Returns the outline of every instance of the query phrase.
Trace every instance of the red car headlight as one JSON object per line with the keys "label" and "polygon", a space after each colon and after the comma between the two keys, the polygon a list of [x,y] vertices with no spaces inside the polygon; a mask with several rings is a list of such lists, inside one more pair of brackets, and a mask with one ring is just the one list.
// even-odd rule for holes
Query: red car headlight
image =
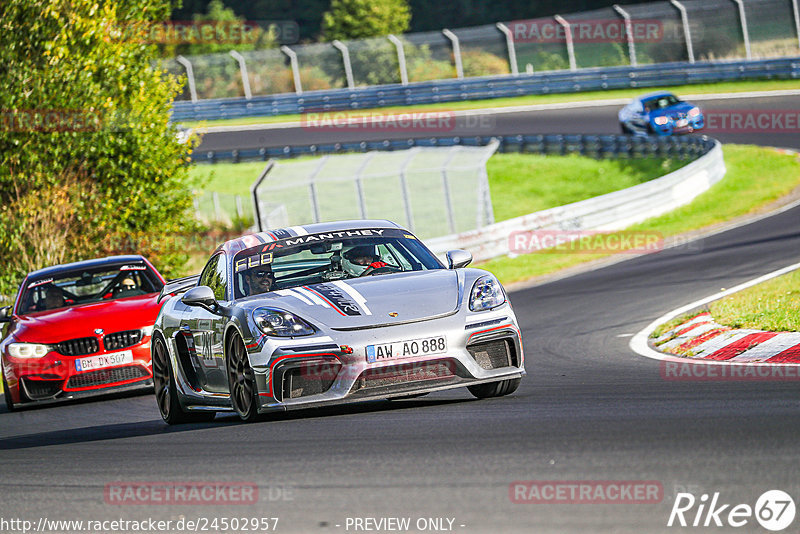
{"label": "red car headlight", "polygon": [[29,358],[41,358],[47,355],[47,353],[51,350],[48,345],[31,343],[12,343],[8,345],[8,352],[11,357],[24,359]]}

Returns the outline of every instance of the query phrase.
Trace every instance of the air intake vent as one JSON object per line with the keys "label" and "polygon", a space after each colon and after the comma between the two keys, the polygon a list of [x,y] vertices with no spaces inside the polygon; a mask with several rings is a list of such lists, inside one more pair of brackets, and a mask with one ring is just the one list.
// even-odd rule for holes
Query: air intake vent
{"label": "air intake vent", "polygon": [[69,380],[66,387],[69,389],[76,389],[102,385],[148,377],[148,373],[143,369],[137,366],[127,366],[127,367],[99,370],[72,376]]}
{"label": "air intake vent", "polygon": [[133,346],[139,343],[142,338],[142,334],[141,330],[131,330],[112,333],[105,336],[103,341],[106,351],[111,351],[118,350]]}
{"label": "air intake vent", "polygon": [[476,361],[483,369],[488,370],[518,365],[516,361],[515,351],[509,340],[505,339],[500,339],[467,346],[467,349]]}
{"label": "air intake vent", "polygon": [[99,344],[97,339],[93,337],[88,337],[69,340],[57,344],[56,348],[59,353],[66,356],[77,356],[91,354],[95,353],[99,351]]}

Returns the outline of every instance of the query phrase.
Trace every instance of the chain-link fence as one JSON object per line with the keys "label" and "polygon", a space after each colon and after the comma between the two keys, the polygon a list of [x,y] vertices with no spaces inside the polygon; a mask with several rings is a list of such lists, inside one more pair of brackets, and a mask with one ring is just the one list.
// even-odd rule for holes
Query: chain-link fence
{"label": "chain-link fence", "polygon": [[328,221],[354,219],[386,219],[400,222],[423,238],[439,236],[472,230],[494,222],[485,163],[497,149],[499,142],[494,140],[485,146],[460,146],[387,151],[373,151],[356,154],[331,155],[300,160],[270,161],[253,189],[257,223],[260,229],[274,228]]}
{"label": "chain-link fence", "polygon": [[189,79],[188,88],[178,99],[193,99],[205,99],[248,96],[245,87],[249,85],[252,95],[260,95],[447,79],[594,67],[649,64],[679,61],[786,57],[800,54],[800,0],[671,0],[609,8],[537,19],[512,21],[470,28],[425,32],[341,42],[309,44],[243,53],[245,69],[240,68],[236,58],[226,54],[198,56],[163,62],[167,71],[186,73]]}

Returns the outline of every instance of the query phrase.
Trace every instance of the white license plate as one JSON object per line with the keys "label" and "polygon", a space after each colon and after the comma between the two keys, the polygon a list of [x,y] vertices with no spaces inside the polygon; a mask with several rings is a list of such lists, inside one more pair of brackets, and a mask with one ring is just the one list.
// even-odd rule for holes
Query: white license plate
{"label": "white license plate", "polygon": [[133,363],[133,355],[131,350],[127,350],[118,352],[89,357],[75,360],[75,367],[76,371],[81,372],[94,370],[126,364]]}
{"label": "white license plate", "polygon": [[684,127],[688,125],[688,120],[686,119],[679,119],[678,121],[677,119],[676,126],[679,127]]}
{"label": "white license plate", "polygon": [[434,337],[380,344],[370,345],[366,347],[366,357],[368,363],[374,363],[382,361],[421,356],[433,354],[443,353],[447,351],[447,345],[445,336],[434,336]]}

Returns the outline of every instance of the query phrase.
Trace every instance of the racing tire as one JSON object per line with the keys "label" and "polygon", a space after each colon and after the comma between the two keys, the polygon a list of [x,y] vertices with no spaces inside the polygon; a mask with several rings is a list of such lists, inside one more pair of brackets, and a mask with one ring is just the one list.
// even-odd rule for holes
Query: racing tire
{"label": "racing tire", "polygon": [[3,386],[5,403],[8,411],[12,412],[17,410],[13,402],[9,387],[4,377],[3,378],[2,384]]}
{"label": "racing tire", "polygon": [[469,391],[477,398],[480,399],[505,396],[510,394],[516,391],[521,381],[521,378],[516,378],[512,379],[504,380],[501,381],[468,386]]}
{"label": "racing tire", "polygon": [[175,378],[165,342],[161,336],[155,336],[153,340],[152,359],[154,388],[157,402],[162,419],[168,424],[172,425],[199,422],[207,422],[213,420],[216,412],[188,412],[180,405]]}
{"label": "racing tire", "polygon": [[633,133],[632,131],[624,122],[620,122],[620,128],[622,132],[622,134],[629,135]]}
{"label": "racing tire", "polygon": [[242,420],[246,422],[252,422],[259,419],[257,389],[255,381],[255,375],[249,362],[249,358],[241,336],[236,332],[230,336],[227,345],[226,362],[231,403],[234,409]]}

